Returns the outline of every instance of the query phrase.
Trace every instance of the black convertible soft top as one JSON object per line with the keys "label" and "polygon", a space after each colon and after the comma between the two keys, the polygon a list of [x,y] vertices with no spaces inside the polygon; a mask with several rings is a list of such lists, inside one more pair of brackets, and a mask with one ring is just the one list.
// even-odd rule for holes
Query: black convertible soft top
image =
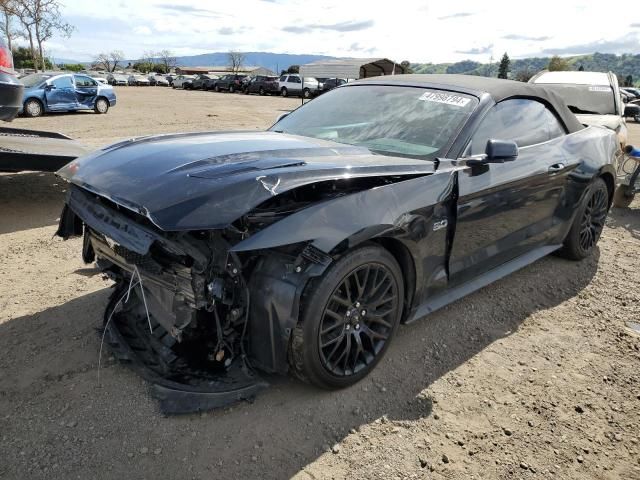
{"label": "black convertible soft top", "polygon": [[541,85],[501,79],[470,75],[448,74],[407,74],[375,77],[359,80],[357,84],[399,84],[409,86],[417,86],[451,90],[474,95],[479,97],[483,93],[489,94],[496,103],[509,98],[529,98],[541,101],[551,107],[558,115],[570,133],[585,128],[557,94]]}

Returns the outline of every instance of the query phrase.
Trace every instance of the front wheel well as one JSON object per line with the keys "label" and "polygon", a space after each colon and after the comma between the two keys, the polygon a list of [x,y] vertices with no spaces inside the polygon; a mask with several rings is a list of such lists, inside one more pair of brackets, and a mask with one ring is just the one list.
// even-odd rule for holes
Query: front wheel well
{"label": "front wheel well", "polygon": [[103,99],[107,102],[110,107],[111,105],[111,104],[108,98],[102,95],[96,98],[96,103],[99,100]]}
{"label": "front wheel well", "polygon": [[43,107],[44,107],[44,104],[42,100],[36,97],[29,97],[23,100],[23,107],[27,105],[26,104],[32,101],[36,101],[37,102]]}
{"label": "front wheel well", "polygon": [[604,181],[607,187],[608,193],[608,206],[611,207],[616,187],[615,182],[615,177],[611,173],[607,172],[603,172],[600,176]]}
{"label": "front wheel well", "polygon": [[403,322],[407,318],[410,313],[414,298],[416,287],[416,270],[413,258],[408,248],[399,240],[389,237],[371,238],[371,242],[376,243],[391,253],[400,266],[403,278],[404,286],[404,297]]}

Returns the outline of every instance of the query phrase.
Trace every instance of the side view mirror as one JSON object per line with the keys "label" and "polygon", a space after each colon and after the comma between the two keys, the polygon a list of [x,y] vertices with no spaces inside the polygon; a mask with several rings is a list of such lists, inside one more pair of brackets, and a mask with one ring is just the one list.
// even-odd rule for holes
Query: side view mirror
{"label": "side view mirror", "polygon": [[516,159],[518,155],[518,147],[515,141],[509,141],[490,139],[487,143],[485,152],[489,163],[502,163],[505,161],[512,161]]}
{"label": "side view mirror", "polygon": [[45,87],[45,91],[50,91],[56,89],[55,85],[49,84],[48,83]]}
{"label": "side view mirror", "polygon": [[488,139],[485,150],[485,154],[476,156],[466,159],[466,164],[470,166],[486,165],[492,163],[503,163],[506,161],[515,161],[518,155],[518,147],[515,141]]}

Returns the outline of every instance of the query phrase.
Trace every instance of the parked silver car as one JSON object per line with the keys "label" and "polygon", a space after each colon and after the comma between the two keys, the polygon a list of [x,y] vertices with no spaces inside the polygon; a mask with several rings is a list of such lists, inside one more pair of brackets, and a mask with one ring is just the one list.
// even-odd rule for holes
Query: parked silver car
{"label": "parked silver car", "polygon": [[149,86],[150,82],[148,78],[142,75],[138,74],[133,74],[128,77],[128,85],[131,86]]}
{"label": "parked silver car", "polygon": [[107,81],[110,85],[114,86],[118,85],[119,86],[124,86],[128,85],[128,78],[126,75],[119,73],[109,73],[107,76]]}
{"label": "parked silver car", "polygon": [[165,77],[165,76],[157,74],[152,74],[154,75],[149,75],[148,79],[151,85],[154,86],[169,86],[169,82]]}
{"label": "parked silver car", "polygon": [[193,75],[179,75],[174,78],[173,83],[173,85],[172,83],[173,88],[184,88],[185,84],[186,83],[190,83],[193,81],[194,77]]}

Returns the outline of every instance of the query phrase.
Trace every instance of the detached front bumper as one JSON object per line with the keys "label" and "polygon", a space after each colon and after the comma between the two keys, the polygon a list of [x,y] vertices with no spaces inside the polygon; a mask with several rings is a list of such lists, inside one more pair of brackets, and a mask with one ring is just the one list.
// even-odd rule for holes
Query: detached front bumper
{"label": "detached front bumper", "polygon": [[[162,327],[151,318],[152,334],[146,317],[136,314],[136,309],[125,309],[120,312],[115,311],[123,295],[127,295],[127,288],[117,288],[112,295],[105,313],[104,341],[108,344],[114,356],[122,363],[129,367],[150,383],[151,395],[158,400],[161,411],[166,414],[177,414],[198,412],[227,406],[240,401],[252,401],[258,392],[269,386],[238,359],[223,371],[213,371],[190,366],[179,357],[172,348],[174,340]],[[136,292],[131,292],[130,302],[135,300]]]}

